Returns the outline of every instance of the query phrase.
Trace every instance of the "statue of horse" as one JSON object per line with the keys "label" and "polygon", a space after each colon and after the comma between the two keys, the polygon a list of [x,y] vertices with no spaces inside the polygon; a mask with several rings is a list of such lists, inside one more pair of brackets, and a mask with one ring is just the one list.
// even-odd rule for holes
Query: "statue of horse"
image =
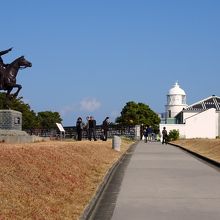
{"label": "statue of horse", "polygon": [[11,92],[14,89],[12,88],[17,88],[17,90],[12,96],[16,98],[18,95],[18,94],[22,87],[20,84],[16,84],[16,77],[19,70],[27,67],[31,67],[32,65],[32,63],[25,59],[24,56],[22,56],[16,59],[3,70],[1,70],[0,75],[1,73],[0,82],[0,90],[7,90],[6,97],[9,97]]}

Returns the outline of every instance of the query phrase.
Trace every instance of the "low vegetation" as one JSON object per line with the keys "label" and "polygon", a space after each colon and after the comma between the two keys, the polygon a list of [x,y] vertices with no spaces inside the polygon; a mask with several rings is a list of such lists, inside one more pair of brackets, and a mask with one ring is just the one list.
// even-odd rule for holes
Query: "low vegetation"
{"label": "low vegetation", "polygon": [[100,141],[94,142],[85,141],[79,142],[52,141],[48,142],[28,144],[21,144],[13,145],[0,143],[0,219],[52,219],[77,219],[83,211],[85,207],[93,196],[106,173],[128,148],[132,143],[127,140],[122,140],[121,152],[114,151],[111,147],[111,141],[104,142]]}
{"label": "low vegetation", "polygon": [[177,145],[182,146],[182,147],[197,153],[201,155],[211,159],[220,163],[220,139],[187,139],[183,140],[177,140],[170,143],[172,143]]}
{"label": "low vegetation", "polygon": [[179,130],[173,129],[174,130],[170,130],[168,136],[168,141],[174,141],[178,139],[179,139]]}

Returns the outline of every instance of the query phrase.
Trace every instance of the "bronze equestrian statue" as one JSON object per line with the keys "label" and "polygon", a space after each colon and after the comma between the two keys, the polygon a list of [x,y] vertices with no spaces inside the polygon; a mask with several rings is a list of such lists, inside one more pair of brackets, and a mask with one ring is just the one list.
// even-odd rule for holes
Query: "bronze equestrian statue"
{"label": "bronze equestrian statue", "polygon": [[[5,55],[6,54],[13,49],[11,48],[8,49],[3,51],[0,51],[0,74],[1,72],[2,73],[7,66],[7,64],[4,64],[3,60],[1,56]],[[1,74],[0,75],[0,89],[2,86],[1,84],[2,80],[2,76],[3,78],[2,74]]]}
{"label": "bronze equestrian statue", "polygon": [[7,90],[6,97],[9,97],[11,92],[14,89],[12,88],[17,88],[17,90],[13,95],[13,97],[17,98],[18,94],[22,87],[20,84],[16,84],[16,77],[19,69],[29,67],[33,66],[32,65],[32,63],[28,61],[22,56],[16,59],[10,64],[4,64],[3,60],[2,60],[1,56],[7,53],[13,49],[11,47],[10,49],[3,51],[0,52],[0,90]]}

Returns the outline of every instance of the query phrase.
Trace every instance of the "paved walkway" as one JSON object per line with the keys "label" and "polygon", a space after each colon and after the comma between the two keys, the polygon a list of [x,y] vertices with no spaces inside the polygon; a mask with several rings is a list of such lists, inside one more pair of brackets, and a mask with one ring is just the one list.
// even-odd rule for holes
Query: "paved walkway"
{"label": "paved walkway", "polygon": [[[110,202],[114,205],[114,209],[110,212],[111,217],[108,218],[103,216],[99,219],[126,220],[212,220],[220,220],[220,174],[219,170],[175,147],[170,145],[163,145],[160,143],[145,143],[142,141],[139,142],[132,155],[129,163],[124,171],[123,179],[118,190],[117,195],[116,202]],[[108,195],[117,193],[111,190]],[[100,214],[100,209],[96,211]],[[110,185],[114,187],[114,183]]]}

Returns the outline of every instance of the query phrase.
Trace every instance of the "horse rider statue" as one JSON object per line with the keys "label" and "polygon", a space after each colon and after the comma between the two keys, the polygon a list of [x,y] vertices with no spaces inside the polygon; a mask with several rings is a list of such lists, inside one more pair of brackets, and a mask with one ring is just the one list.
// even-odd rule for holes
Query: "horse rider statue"
{"label": "horse rider statue", "polygon": [[3,86],[3,76],[5,69],[8,65],[9,64],[4,64],[3,60],[1,56],[6,54],[12,50],[12,48],[9,48],[9,49],[2,51],[0,51],[0,88],[4,87]]}

